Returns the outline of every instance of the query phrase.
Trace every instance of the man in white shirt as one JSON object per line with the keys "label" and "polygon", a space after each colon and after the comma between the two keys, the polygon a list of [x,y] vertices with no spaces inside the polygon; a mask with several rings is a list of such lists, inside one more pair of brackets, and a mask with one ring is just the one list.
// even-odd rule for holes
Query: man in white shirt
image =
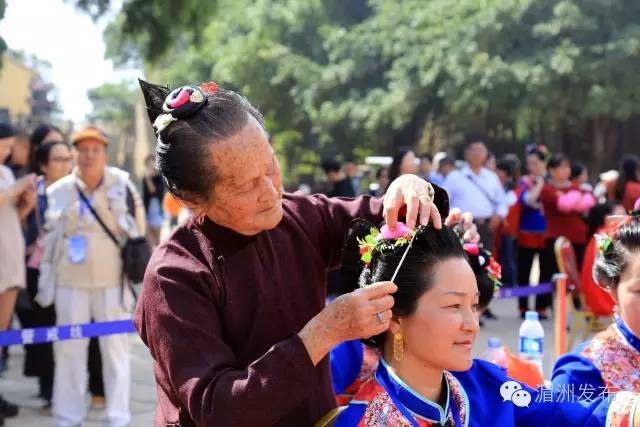
{"label": "man in white shirt", "polygon": [[443,184],[449,195],[451,207],[458,207],[461,211],[472,213],[485,248],[492,250],[494,245],[495,234],[508,211],[508,203],[505,196],[505,191],[496,174],[483,166],[487,157],[488,151],[484,143],[476,140],[471,142],[465,150],[465,159],[468,163],[462,169],[453,171],[447,176]]}

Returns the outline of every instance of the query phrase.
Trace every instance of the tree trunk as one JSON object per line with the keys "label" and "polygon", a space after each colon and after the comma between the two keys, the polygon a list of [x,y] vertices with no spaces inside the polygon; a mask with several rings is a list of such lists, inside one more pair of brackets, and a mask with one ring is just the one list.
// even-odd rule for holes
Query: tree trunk
{"label": "tree trunk", "polygon": [[392,138],[394,151],[404,148],[415,148],[415,146],[420,140],[424,126],[424,124],[429,112],[428,106],[426,104],[420,106],[414,110],[413,114],[409,122],[401,129],[395,132]]}
{"label": "tree trunk", "polygon": [[615,150],[617,142],[619,131],[617,122],[611,118],[601,116],[591,120],[592,140],[589,166],[592,174],[596,175],[602,172],[605,168],[614,164]]}

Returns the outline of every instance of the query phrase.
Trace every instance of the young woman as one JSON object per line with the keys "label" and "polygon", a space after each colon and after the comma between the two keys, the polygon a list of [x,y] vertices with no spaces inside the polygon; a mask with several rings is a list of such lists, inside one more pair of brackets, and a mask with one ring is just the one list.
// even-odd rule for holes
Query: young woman
{"label": "young woman", "polygon": [[[552,269],[546,268],[545,273],[540,275],[540,282],[549,282],[552,274],[558,272],[554,254],[554,246],[556,238],[563,236],[569,239],[573,246],[576,256],[579,268],[581,267],[588,236],[588,229],[584,217],[595,204],[596,200],[591,193],[583,191],[570,181],[571,168],[568,159],[562,154],[553,154],[548,163],[548,177],[541,190],[540,197],[547,225],[545,237],[545,247],[541,262]],[[551,306],[551,294],[544,294],[536,297],[536,309],[542,318],[547,317],[546,310]]]}
{"label": "young woman", "polygon": [[417,174],[418,168],[416,161],[416,157],[413,151],[405,149],[400,149],[394,156],[391,164],[389,168],[389,182],[393,181],[397,178],[402,175],[409,174]]}
{"label": "young woman", "polygon": [[[545,243],[545,234],[547,226],[540,199],[540,194],[543,188],[547,162],[550,154],[545,146],[537,144],[529,144],[526,149],[526,166],[528,174],[520,180],[518,191],[518,201],[521,208],[517,238],[517,265],[518,285],[525,285],[529,284],[533,260],[535,255],[539,255],[540,265],[540,281],[550,280],[553,266],[546,257],[553,254],[544,253]],[[518,302],[521,318],[524,318],[525,312],[529,310],[528,297],[520,297]]]}
{"label": "young woman", "polygon": [[[369,346],[358,340],[344,342],[333,349],[330,354],[330,360],[333,386],[336,394],[336,401],[340,405],[349,403],[361,386],[373,376],[378,367],[382,352],[377,348]],[[478,316],[487,308],[494,295],[496,287],[501,275],[500,265],[496,263],[491,253],[477,244],[468,242],[463,245],[470,265],[475,275],[479,291],[478,306]],[[343,275],[343,280],[356,280],[348,275]],[[343,262],[347,263],[348,254]]]}
{"label": "young woman", "polygon": [[628,155],[622,159],[619,172],[619,176],[613,189],[613,198],[616,203],[622,204],[627,211],[631,210],[635,201],[640,197],[640,158],[633,155]]}
{"label": "young woman", "polygon": [[610,391],[626,390],[640,393],[640,211],[631,216],[626,216],[611,233],[599,235],[599,246],[593,270],[594,277],[599,285],[608,291],[615,303],[615,322],[607,329],[599,333],[590,341],[581,345],[571,353],[560,358],[554,368],[552,380],[555,386],[560,387],[571,384],[590,385],[596,390],[606,389]]}
{"label": "young woman", "polygon": [[362,385],[350,404],[322,421],[323,425],[346,426],[408,426],[419,427],[439,425],[458,426],[517,426],[540,425],[553,419],[553,425],[581,426],[589,425],[640,426],[640,417],[636,417],[635,424],[630,423],[640,396],[624,391],[609,400],[603,399],[570,402],[557,400],[543,402],[539,392],[511,381],[492,363],[472,359],[471,349],[478,330],[479,293],[474,274],[467,260],[457,235],[448,227],[438,230],[428,227],[419,228],[416,234],[392,240],[382,239],[374,232],[364,236],[363,224],[356,224],[347,239],[347,250],[359,241],[364,267],[359,277],[359,287],[365,288],[375,281],[394,279],[398,289],[394,296],[393,316],[388,330],[364,341],[368,345],[378,348],[383,355],[374,376]]}

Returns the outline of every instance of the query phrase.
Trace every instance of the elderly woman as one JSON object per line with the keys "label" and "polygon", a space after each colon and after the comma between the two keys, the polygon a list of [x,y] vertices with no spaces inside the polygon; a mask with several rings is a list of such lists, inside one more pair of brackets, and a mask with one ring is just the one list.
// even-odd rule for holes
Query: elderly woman
{"label": "elderly woman", "polygon": [[335,406],[328,361],[329,350],[343,341],[374,335],[388,328],[396,285],[386,282],[342,296],[325,306],[326,289],[325,272],[339,262],[343,235],[354,217],[363,217],[379,223],[385,215],[392,228],[406,202],[409,227],[431,220],[439,228],[442,220],[431,202],[446,199],[444,192],[413,175],[405,175],[391,184],[383,202],[365,196],[355,199],[329,199],[322,195],[308,196],[282,193],[279,162],[268,140],[262,115],[244,98],[231,91],[220,89],[213,83],[179,88],[170,93],[168,88],[141,82],[141,88],[158,137],[157,164],[170,192],[197,213],[156,249],[149,265],[135,316],[136,327],[153,355],[158,394],[156,426],[310,426]]}

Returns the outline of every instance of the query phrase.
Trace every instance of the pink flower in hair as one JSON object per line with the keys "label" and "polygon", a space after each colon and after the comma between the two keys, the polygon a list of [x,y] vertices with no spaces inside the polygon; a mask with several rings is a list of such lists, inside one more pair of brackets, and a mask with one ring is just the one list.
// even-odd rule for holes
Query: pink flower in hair
{"label": "pink flower in hair", "polygon": [[402,238],[406,236],[411,235],[412,231],[402,222],[398,222],[394,230],[390,229],[386,223],[383,227],[382,225],[381,232],[382,238],[386,240],[390,240]]}
{"label": "pink flower in hair", "polygon": [[640,198],[635,202],[633,210],[635,211],[640,210]]}
{"label": "pink flower in hair", "polygon": [[479,246],[475,243],[466,243],[463,245],[464,251],[473,256],[478,256],[479,254]]}

